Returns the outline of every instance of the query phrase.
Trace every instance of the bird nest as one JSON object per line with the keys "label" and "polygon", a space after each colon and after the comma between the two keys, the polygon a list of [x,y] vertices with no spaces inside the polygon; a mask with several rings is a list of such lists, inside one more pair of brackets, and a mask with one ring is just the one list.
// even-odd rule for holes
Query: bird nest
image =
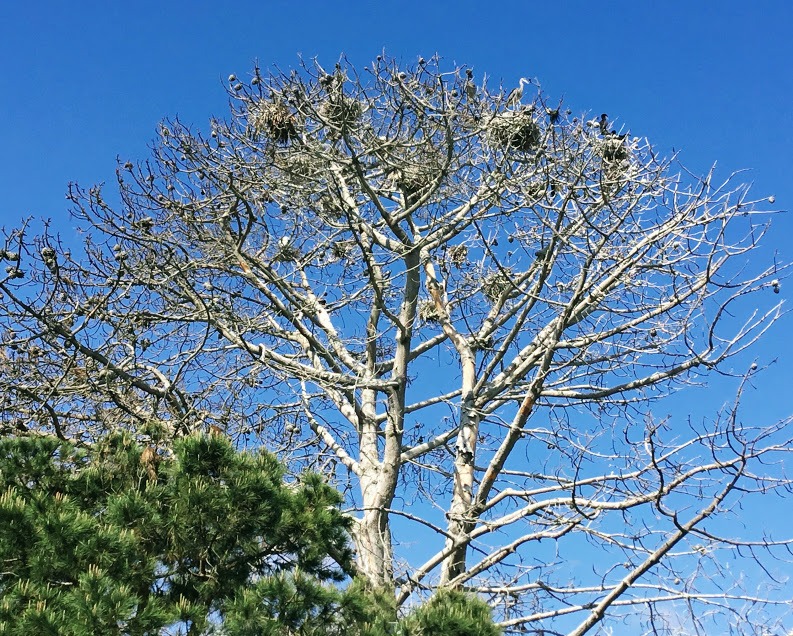
{"label": "bird nest", "polygon": [[625,160],[629,157],[628,149],[623,139],[619,136],[614,135],[605,138],[602,142],[601,151],[603,158],[608,161],[615,162],[620,162]]}
{"label": "bird nest", "polygon": [[329,221],[337,221],[343,217],[344,213],[344,209],[341,203],[334,198],[331,194],[326,192],[321,195],[317,204],[317,212],[320,217]]}
{"label": "bird nest", "polygon": [[357,124],[362,114],[363,110],[361,103],[358,100],[341,95],[333,95],[327,101],[323,102],[319,110],[320,114],[325,121],[331,128],[333,133],[343,135],[351,131]]}
{"label": "bird nest", "polygon": [[430,300],[425,300],[420,303],[418,310],[418,315],[421,321],[425,323],[440,323],[442,318],[442,314],[438,309],[434,301]]}
{"label": "bird nest", "polygon": [[350,240],[341,240],[330,242],[330,254],[336,259],[340,259],[347,258],[353,251],[356,245],[354,240],[348,239]]}
{"label": "bird nest", "polygon": [[490,144],[505,149],[511,148],[524,152],[534,151],[541,143],[541,132],[540,128],[529,111],[520,110],[498,113],[489,123],[487,133]]}
{"label": "bird nest", "polygon": [[464,245],[455,245],[450,248],[448,252],[448,258],[454,267],[461,268],[467,264],[468,248]]}
{"label": "bird nest", "polygon": [[317,180],[318,175],[322,174],[326,167],[326,163],[321,158],[307,154],[300,149],[297,153],[290,150],[283,153],[278,153],[275,160],[275,164],[292,183],[299,184],[303,184]]}
{"label": "bird nest", "polygon": [[255,139],[261,135],[265,135],[280,144],[286,144],[298,137],[297,120],[284,102],[263,100],[250,107],[248,118],[248,132]]}
{"label": "bird nest", "polygon": [[291,244],[282,242],[278,245],[278,249],[272,259],[276,262],[293,262],[297,261],[300,255],[300,250]]}
{"label": "bird nest", "polygon": [[511,279],[513,278],[512,271],[508,268],[494,271],[486,275],[482,283],[481,289],[484,296],[492,303],[497,302],[505,293],[515,290],[515,286]]}
{"label": "bird nest", "polygon": [[443,169],[443,159],[438,151],[431,147],[420,147],[392,161],[390,173],[396,186],[406,194],[413,195],[420,192],[436,180],[439,174]]}
{"label": "bird nest", "polygon": [[547,191],[547,184],[544,179],[542,180],[537,180],[527,183],[524,189],[524,191],[528,199],[535,201],[543,198]]}

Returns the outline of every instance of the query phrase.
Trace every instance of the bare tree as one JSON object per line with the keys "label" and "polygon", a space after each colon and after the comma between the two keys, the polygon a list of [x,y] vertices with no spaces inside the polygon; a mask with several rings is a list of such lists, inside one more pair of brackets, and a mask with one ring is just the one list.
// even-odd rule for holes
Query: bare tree
{"label": "bare tree", "polygon": [[228,78],[233,116],[201,134],[176,121],[163,122],[150,161],[119,165],[120,202],[110,203],[99,187],[69,190],[86,242],[75,255],[47,229],[33,238],[28,226],[7,233],[4,251],[2,377],[5,433],[54,435],[87,441],[106,430],[130,426],[158,444],[195,429],[222,431],[243,443],[266,443],[299,466],[320,467],[344,487],[357,520],[355,535],[359,572],[376,585],[394,589],[400,603],[437,585],[475,589],[490,599],[508,630],[548,634],[608,633],[623,619],[634,634],[673,631],[687,615],[697,631],[712,628],[708,621],[757,625],[756,610],[773,613],[782,596],[724,564],[721,554],[745,558],[748,568],[778,563],[790,541],[748,529],[742,537],[736,506],[750,493],[785,493],[790,485],[779,464],[791,447],[790,422],[745,424],[736,403],[708,424],[653,418],[652,405],[670,391],[725,368],[724,362],[754,344],[781,314],[775,299],[785,267],[759,267],[753,259],[770,215],[744,186],[689,174],[671,159],[660,158],[646,140],[612,128],[606,114],[588,121],[548,98],[528,79],[510,94],[464,67],[445,70],[436,58],[406,68],[381,57],[359,73],[344,61],[329,71],[312,61],[295,72]]}

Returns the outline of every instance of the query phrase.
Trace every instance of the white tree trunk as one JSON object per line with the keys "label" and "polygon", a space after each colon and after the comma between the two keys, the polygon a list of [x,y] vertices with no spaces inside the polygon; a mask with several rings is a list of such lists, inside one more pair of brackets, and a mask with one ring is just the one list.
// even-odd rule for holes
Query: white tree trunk
{"label": "white tree trunk", "polygon": [[378,488],[379,470],[374,464],[363,472],[360,479],[362,488],[364,509],[361,517],[357,520],[354,533],[359,573],[374,586],[380,588],[393,588],[393,553],[388,514],[386,510],[387,504]]}

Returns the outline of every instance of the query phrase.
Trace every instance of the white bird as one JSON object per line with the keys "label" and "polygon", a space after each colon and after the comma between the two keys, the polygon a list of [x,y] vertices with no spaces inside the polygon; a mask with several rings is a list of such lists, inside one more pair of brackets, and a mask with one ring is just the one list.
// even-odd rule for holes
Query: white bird
{"label": "white bird", "polygon": [[512,108],[520,104],[523,96],[523,88],[524,84],[531,84],[531,79],[521,78],[520,77],[519,86],[511,91],[508,95],[505,103],[507,107]]}

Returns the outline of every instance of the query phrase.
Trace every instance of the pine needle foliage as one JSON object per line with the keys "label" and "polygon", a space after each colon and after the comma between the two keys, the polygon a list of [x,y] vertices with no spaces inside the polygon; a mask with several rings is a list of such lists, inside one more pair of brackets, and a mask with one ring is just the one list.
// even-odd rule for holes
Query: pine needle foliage
{"label": "pine needle foliage", "polygon": [[54,635],[63,636],[182,634],[238,636],[455,636],[498,634],[486,603],[457,592],[443,592],[399,622],[393,595],[346,576],[353,568],[348,533],[351,521],[340,510],[341,495],[316,474],[306,473],[287,483],[283,466],[269,452],[237,452],[223,435],[193,435],[175,441],[166,457],[137,442],[130,434],[109,435],[87,449],[50,437],[0,438],[0,634],[4,636]]}
{"label": "pine needle foliage", "polygon": [[342,580],[351,562],[347,531],[350,521],[339,511],[340,495],[315,474],[304,474],[294,483],[285,482],[283,468],[270,453],[237,453],[225,437],[194,435],[174,442],[172,457],[159,458],[154,480],[141,459],[145,451],[129,434],[111,435],[87,451],[51,438],[0,439],[0,562],[0,634],[130,634],[179,633],[202,634],[319,634],[318,626],[333,623],[344,593],[324,582]]}

